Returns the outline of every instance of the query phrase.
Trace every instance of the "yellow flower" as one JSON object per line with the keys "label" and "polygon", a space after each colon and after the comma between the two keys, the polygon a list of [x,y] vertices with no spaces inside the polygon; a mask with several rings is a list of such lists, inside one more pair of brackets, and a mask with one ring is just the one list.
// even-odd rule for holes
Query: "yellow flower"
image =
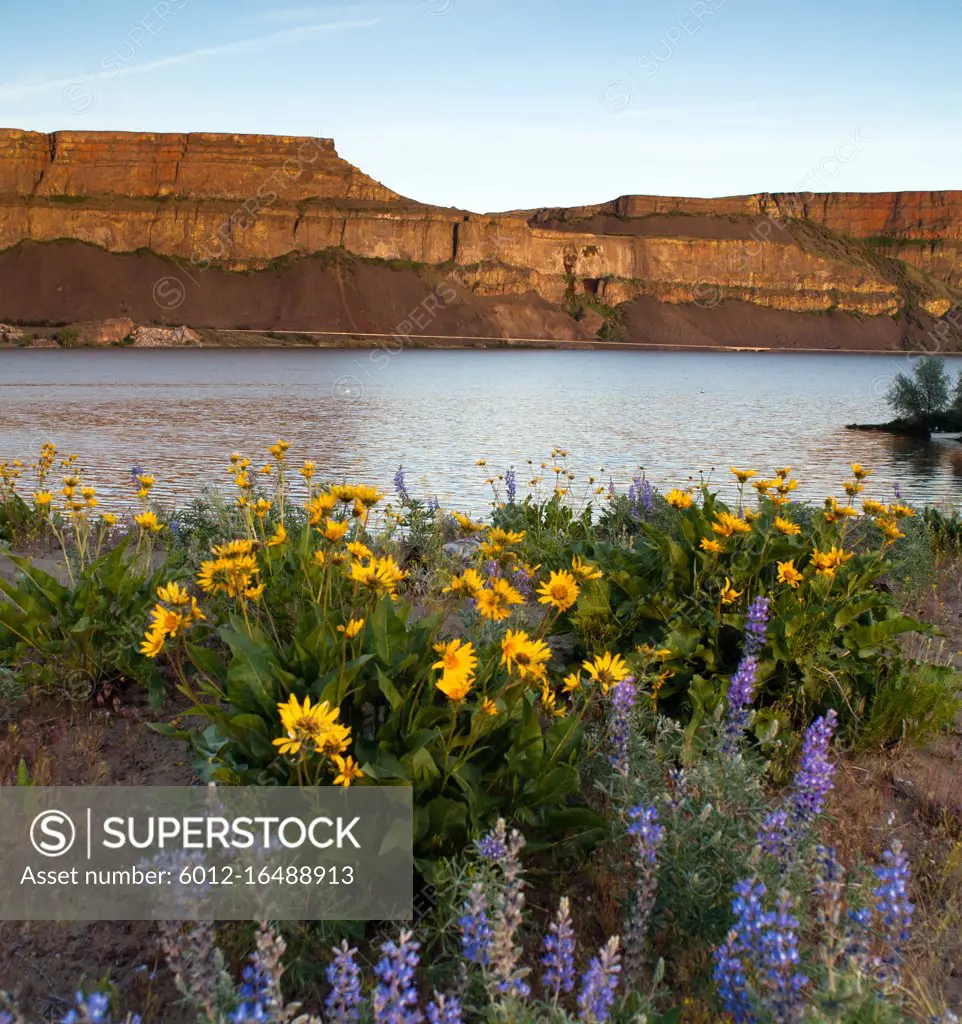
{"label": "yellow flower", "polygon": [[593,680],[601,686],[603,693],[607,694],[612,686],[623,681],[630,675],[630,667],[620,654],[605,653],[583,663],[583,668]]}
{"label": "yellow flower", "polygon": [[333,755],[342,753],[350,739],[350,729],[338,722],[339,708],[332,709],[327,701],[312,706],[309,695],[305,697],[303,705],[299,704],[297,697],[293,693],[285,704],[280,702],[277,706],[285,736],[272,740],[280,754],[297,754],[305,744],[311,746],[315,752]]}
{"label": "yellow flower", "polygon": [[291,446],[290,442],[279,440],[267,450],[279,463],[285,461],[286,453]]}
{"label": "yellow flower", "polygon": [[474,599],[484,586],[484,580],[475,569],[469,568],[460,575],[454,576],[448,586],[442,589],[442,593],[463,594]]}
{"label": "yellow flower", "polygon": [[582,560],[577,554],[572,557],[571,572],[579,579],[584,582],[603,578],[603,573],[595,566]]}
{"label": "yellow flower", "polygon": [[853,553],[847,552],[840,548],[833,546],[826,553],[817,548],[814,549],[811,560],[819,574],[829,578],[833,578],[837,569],[853,557]]}
{"label": "yellow flower", "polygon": [[[322,534],[326,540],[335,543],[343,539],[351,527],[347,521],[338,521],[328,518],[326,518],[325,527]],[[363,545],[358,545],[359,548],[363,548],[369,557],[371,552]],[[356,557],[361,557],[361,555],[356,555]]]}
{"label": "yellow flower", "polygon": [[771,487],[775,486],[775,482],[762,479],[752,481],[752,486],[755,488],[759,495],[764,495]]}
{"label": "yellow flower", "polygon": [[909,506],[899,503],[890,507],[889,511],[894,518],[898,520],[903,518],[912,517],[917,513]]}
{"label": "yellow flower", "polygon": [[350,568],[350,578],[355,582],[369,589],[377,596],[390,596],[393,600],[396,596],[396,588],[407,576],[407,572],[403,572],[391,556],[386,556],[379,558],[372,558],[365,564],[358,562],[352,562]]}
{"label": "yellow flower", "polygon": [[226,544],[216,545],[211,548],[211,553],[218,558],[236,558],[253,554],[256,545],[254,540],[247,539],[235,539]]}
{"label": "yellow flower", "polygon": [[713,540],[706,538],[702,538],[700,542],[700,548],[704,551],[713,554],[718,554],[724,551],[724,545],[715,540]]}
{"label": "yellow flower", "polygon": [[721,591],[720,596],[722,604],[730,604],[737,600],[744,593],[735,590],[731,583],[730,579],[726,577],[724,586]]}
{"label": "yellow flower", "polygon": [[490,589],[486,588],[479,591],[475,599],[479,614],[493,621],[502,621],[510,616],[510,606],[524,604],[524,597],[502,577],[493,581]]}
{"label": "yellow flower", "polygon": [[384,494],[378,491],[378,489],[374,486],[359,484],[354,487],[354,500],[368,510],[378,503],[384,498]]}
{"label": "yellow flower", "polygon": [[136,479],[142,489],[149,491],[155,484],[155,478],[149,474],[141,474],[136,477]]}
{"label": "yellow flower", "polygon": [[582,684],[581,676],[579,672],[572,672],[563,678],[563,690],[567,693],[572,693],[581,688]]}
{"label": "yellow flower", "polygon": [[470,534],[484,531],[486,528],[484,524],[476,522],[469,517],[459,512],[452,512],[453,517],[463,531]]}
{"label": "yellow flower", "polygon": [[852,497],[864,490],[864,485],[857,481],[843,481],[843,487],[847,495]]}
{"label": "yellow flower", "polygon": [[858,462],[853,462],[850,467],[853,474],[857,480],[863,479],[872,473],[873,469],[864,468]]}
{"label": "yellow flower", "polygon": [[134,516],[135,523],[143,529],[149,532],[158,533],[162,530],[162,526],[158,521],[156,515],[151,511],[145,511]]}
{"label": "yellow flower", "polygon": [[876,520],[876,524],[886,538],[886,545],[892,544],[898,539],[905,537],[905,535],[900,529],[897,520],[893,518],[881,517]]}
{"label": "yellow flower", "polygon": [[498,715],[499,711],[495,702],[490,697],[485,697],[482,701],[480,708],[483,713],[489,716],[494,717]]}
{"label": "yellow flower", "polygon": [[794,565],[794,560],[790,560],[777,563],[778,571],[778,581],[796,589],[803,578],[802,573],[797,570]]}
{"label": "yellow flower", "polygon": [[793,479],[784,479],[780,478],[775,482],[776,488],[779,493],[784,496],[798,488],[798,481]]}
{"label": "yellow flower", "polygon": [[266,584],[262,581],[260,584],[249,586],[243,592],[243,596],[247,599],[253,601],[258,600],[263,594],[265,590]]}
{"label": "yellow flower", "polygon": [[166,637],[166,633],[161,629],[153,628],[148,630],[140,646],[140,653],[149,658],[154,658],[158,656],[163,648]]}
{"label": "yellow flower", "polygon": [[487,465],[487,461],[484,459],[480,459],[476,461],[476,466],[480,467],[484,467]]}
{"label": "yellow flower", "polygon": [[757,471],[753,470],[740,470],[733,466],[729,466],[730,470],[735,476],[739,483],[743,484],[753,477],[757,475]]}
{"label": "yellow flower", "polygon": [[316,470],[316,463],[312,460],[305,460],[302,467],[299,471],[299,473],[309,484]]}
{"label": "yellow flower", "polygon": [[693,503],[693,499],[689,493],[681,491],[676,488],[673,488],[666,493],[666,501],[673,507],[677,509],[686,509],[691,507]]}
{"label": "yellow flower", "polygon": [[322,566],[326,564],[327,560],[327,556],[323,550],[315,550],[313,553],[313,560],[317,565]]}
{"label": "yellow flower", "polygon": [[552,653],[543,640],[532,640],[525,631],[508,631],[502,642],[502,651],[501,664],[521,679],[539,679],[543,677],[548,663]]}
{"label": "yellow flower", "polygon": [[774,523],[777,530],[783,534],[790,536],[798,535],[801,531],[801,527],[797,524],[787,519],[780,517],[776,517]]}
{"label": "yellow flower", "polygon": [[358,541],[347,543],[346,548],[355,559],[362,560],[373,558],[373,554],[369,547]]}
{"label": "yellow flower", "polygon": [[541,693],[540,693],[542,705],[547,713],[555,717],[560,717],[564,715],[564,708],[557,708],[557,703],[556,696],[551,689],[547,679],[541,680]]}
{"label": "yellow flower", "polygon": [[336,753],[332,758],[337,771],[333,784],[337,786],[349,787],[354,780],[364,777],[364,773],[351,756],[344,757]]}
{"label": "yellow flower", "polygon": [[343,633],[347,639],[353,639],[360,633],[363,628],[365,623],[365,619],[350,618],[346,625],[341,623],[336,627],[338,632]]}
{"label": "yellow flower", "polygon": [[50,505],[53,500],[53,494],[48,491],[39,491],[34,494],[34,502],[37,507],[41,508],[45,508]]}
{"label": "yellow flower", "polygon": [[785,466],[783,467],[774,469],[774,473],[776,477],[783,478],[787,478],[791,474],[793,467],[791,466]]}
{"label": "yellow flower", "polygon": [[198,576],[198,583],[204,591],[209,593],[222,592],[233,598],[247,595],[247,591],[252,585],[252,579],[258,570],[256,560],[252,554],[239,554],[231,556],[224,556],[202,562]]}
{"label": "yellow flower", "polygon": [[862,506],[864,513],[870,516],[876,516],[885,515],[889,511],[887,505],[871,499],[866,499]]}
{"label": "yellow flower", "polygon": [[503,547],[509,545],[514,545],[519,544],[525,539],[526,531],[507,531],[499,527],[494,526],[488,529],[488,541],[494,545]]}
{"label": "yellow flower", "polygon": [[309,524],[316,527],[333,509],[337,501],[335,495],[329,492],[326,492],[318,495],[305,505],[305,509],[309,512]]}
{"label": "yellow flower", "polygon": [[455,639],[445,643],[434,644],[434,650],[440,654],[441,658],[430,667],[441,669],[445,675],[452,677],[473,675],[477,664],[477,658],[472,644],[459,639]]}
{"label": "yellow flower", "polygon": [[472,676],[453,675],[445,672],[435,685],[439,690],[453,702],[457,703],[463,701],[471,691],[474,685],[474,680]]}
{"label": "yellow flower", "polygon": [[564,611],[573,606],[579,596],[579,589],[572,574],[566,571],[551,572],[548,580],[538,589],[539,603],[552,606],[560,611]]}
{"label": "yellow flower", "polygon": [[160,600],[168,604],[176,606],[186,606],[189,602],[189,596],[186,589],[176,582],[171,582],[164,586],[157,587],[157,595]]}
{"label": "yellow flower", "polygon": [[285,543],[288,537],[286,529],[283,524],[278,524],[274,535],[265,542],[265,547],[270,548],[279,546]]}
{"label": "yellow flower", "polygon": [[263,521],[273,505],[272,501],[261,498],[252,506],[256,516],[259,520]]}
{"label": "yellow flower", "polygon": [[109,527],[117,524],[118,518],[115,514],[109,513],[104,513],[102,518],[105,525]]}
{"label": "yellow flower", "polygon": [[735,516],[728,512],[722,512],[716,513],[716,521],[711,524],[713,532],[719,536],[726,537],[730,537],[735,533],[743,533],[750,532],[752,526],[741,518]]}

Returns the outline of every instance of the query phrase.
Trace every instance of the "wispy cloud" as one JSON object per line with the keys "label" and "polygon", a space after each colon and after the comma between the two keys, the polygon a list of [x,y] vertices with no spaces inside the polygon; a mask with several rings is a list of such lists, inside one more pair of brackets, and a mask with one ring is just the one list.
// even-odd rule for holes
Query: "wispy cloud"
{"label": "wispy cloud", "polygon": [[[247,53],[288,43],[294,43],[311,36],[336,32],[374,28],[379,22],[377,18],[355,19],[303,25],[257,37],[218,44],[213,46],[200,48],[141,63],[134,62],[112,73],[101,68],[101,73],[116,78],[139,74],[147,74],[166,68],[230,54]],[[0,84],[0,101],[13,100],[64,88],[93,77],[95,72],[89,68],[73,77],[47,80],[33,83],[16,83]]]}

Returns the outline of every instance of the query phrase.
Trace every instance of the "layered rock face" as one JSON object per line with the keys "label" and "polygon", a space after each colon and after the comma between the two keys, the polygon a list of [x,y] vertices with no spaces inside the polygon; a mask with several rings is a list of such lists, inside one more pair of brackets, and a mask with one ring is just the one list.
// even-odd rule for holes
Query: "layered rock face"
{"label": "layered rock face", "polygon": [[[332,263],[349,269],[352,258],[383,261],[399,274],[440,267],[461,285],[462,302],[502,298],[530,301],[533,310],[567,310],[580,318],[592,306],[612,322],[612,308],[643,300],[710,310],[730,301],[794,313],[830,312],[918,321],[918,316],[942,317],[962,296],[962,192],[796,195],[772,193],[715,199],[628,196],[597,206],[479,215],[416,203],[398,195],[339,157],[330,139],[203,134],[39,133],[0,130],[0,253],[30,243],[83,242],[115,254],[148,252],[181,261],[183,274],[239,272],[269,271],[282,259],[315,259],[317,289],[343,288],[343,273],[331,273]],[[17,298],[0,283],[0,316],[18,320]],[[59,323],[72,317],[54,301],[45,319]],[[584,328],[572,321],[572,337],[584,337]],[[281,309],[270,326],[286,327]],[[527,319],[536,328],[540,312]]]}

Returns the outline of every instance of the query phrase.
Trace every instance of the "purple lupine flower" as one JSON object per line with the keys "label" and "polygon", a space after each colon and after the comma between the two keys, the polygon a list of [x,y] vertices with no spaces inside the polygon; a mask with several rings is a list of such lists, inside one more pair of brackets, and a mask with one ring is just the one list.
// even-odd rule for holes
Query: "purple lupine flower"
{"label": "purple lupine flower", "polygon": [[766,927],[762,937],[762,956],[758,965],[762,981],[770,991],[766,1000],[771,1008],[774,1020],[788,1022],[800,1020],[805,1001],[805,989],[810,979],[799,970],[800,958],[798,947],[798,931],[799,923],[793,912],[793,903],[790,894],[784,890],[779,894],[775,914],[766,915]]}
{"label": "purple lupine flower", "polygon": [[428,503],[428,509],[434,513],[438,512],[440,508],[440,504],[436,496],[432,496]]}
{"label": "purple lupine flower", "polygon": [[621,970],[621,962],[618,937],[614,935],[590,962],[588,969],[583,976],[581,990],[578,997],[579,1019],[584,1024],[603,1024],[608,1018],[615,996]]}
{"label": "purple lupine flower", "polygon": [[880,921],[880,930],[886,949],[881,959],[881,965],[890,968],[893,980],[897,981],[900,973],[899,969],[903,956],[902,951],[908,940],[914,908],[908,897],[908,888],[911,877],[911,870],[900,841],[896,840],[882,855],[883,863],[875,868],[874,872],[880,884],[873,890],[875,912]]}
{"label": "purple lupine flower", "polygon": [[751,605],[746,615],[744,630],[745,634],[744,643],[744,653],[755,656],[759,654],[765,643],[770,601],[768,597],[758,596]]}
{"label": "purple lupine flower", "polygon": [[688,775],[684,767],[672,768],[668,770],[668,785],[670,792],[670,801],[669,805],[673,813],[678,811],[682,803],[687,796]]}
{"label": "purple lupine flower", "polygon": [[744,630],[743,655],[730,684],[727,696],[728,702],[728,711],[722,732],[721,748],[731,759],[737,755],[744,732],[750,721],[750,708],[754,698],[754,691],[757,679],[758,663],[757,657],[764,645],[769,611],[769,598],[759,596],[753,602],[746,615]]}
{"label": "purple lupine flower", "polygon": [[399,465],[393,479],[395,491],[401,502],[406,504],[410,502],[410,496],[406,488],[404,470],[403,465]]}
{"label": "purple lupine flower", "polygon": [[756,838],[763,850],[787,867],[793,858],[799,842],[823,809],[827,794],[833,787],[834,766],[827,755],[837,721],[835,710],[830,710],[809,726],[805,733],[800,763],[792,784],[791,791],[783,807],[768,814]]}
{"label": "purple lupine flower", "polygon": [[136,464],[131,467],[130,475],[131,483],[135,485],[139,484],[138,477],[143,475],[143,468]]}
{"label": "purple lupine flower", "polygon": [[899,483],[895,482],[893,486],[895,499],[898,501],[902,501],[902,496]]}
{"label": "purple lupine flower", "polygon": [[654,907],[657,888],[657,870],[659,849],[665,835],[665,829],[660,823],[656,806],[639,805],[628,809],[629,823],[627,831],[634,841],[634,865],[635,869],[634,894],[624,947],[625,973],[629,982],[634,981],[643,964],[645,943],[650,918]]}
{"label": "purple lupine flower", "polygon": [[650,514],[654,509],[654,500],[655,490],[650,481],[644,478],[636,477],[632,481],[627,493],[631,516],[637,521],[642,520],[643,514]]}
{"label": "purple lupine flower", "polygon": [[506,824],[503,819],[499,819],[494,829],[476,842],[478,852],[483,859],[494,862],[500,862],[504,860],[508,853]]}
{"label": "purple lupine flower", "polygon": [[[526,998],[530,993],[530,987],[523,977],[528,972],[518,966],[523,953],[516,941],[516,935],[522,924],[524,901],[524,881],[521,869],[520,854],[525,844],[524,837],[514,828],[504,842],[505,854],[498,862],[503,876],[497,902],[490,943],[490,968],[498,994]],[[506,823],[500,818],[495,832],[501,836],[506,834]]]}
{"label": "purple lupine flower", "polygon": [[630,753],[631,719],[635,704],[637,689],[634,678],[630,676],[614,686],[611,692],[611,704],[609,726],[609,735],[611,743],[610,763],[622,777],[627,778],[630,770]]}
{"label": "purple lupine flower", "polygon": [[242,983],[238,988],[238,1006],[227,1018],[230,1024],[258,1024],[271,1020],[268,1005],[271,995],[271,985],[263,971],[255,965],[249,964],[243,970]]}
{"label": "purple lupine flower", "polygon": [[381,945],[382,958],[373,970],[378,980],[373,993],[372,1005],[376,1024],[419,1024],[423,1017],[417,1007],[418,999],[415,983],[415,971],[419,962],[419,943],[413,940],[411,932],[405,930],[400,933],[397,943],[389,940]]}
{"label": "purple lupine flower", "polygon": [[512,576],[512,584],[524,598],[530,597],[533,589],[532,583],[533,578],[524,567],[519,567],[514,572]]}
{"label": "purple lupine flower", "polygon": [[757,879],[749,878],[735,884],[732,904],[733,924],[724,944],[715,949],[713,975],[717,994],[725,1010],[736,1024],[745,1024],[756,1020],[753,1010],[753,996],[758,997],[752,987],[752,979],[757,975],[766,955],[766,942],[771,947],[767,934],[775,916],[765,912],[761,900],[767,891],[765,885]]}
{"label": "purple lupine flower", "polygon": [[506,489],[507,503],[512,505],[515,503],[517,490],[516,475],[515,469],[512,467],[506,471],[504,476]]}
{"label": "purple lupine flower", "polygon": [[790,823],[788,811],[784,808],[778,808],[769,813],[763,821],[756,838],[763,852],[786,865],[790,860],[794,844],[794,831]]}
{"label": "purple lupine flower", "polygon": [[828,755],[829,749],[837,722],[837,715],[834,710],[830,710],[809,726],[805,733],[800,764],[793,783],[793,790],[790,800],[791,819],[800,826],[808,827],[822,811],[827,794],[833,788],[835,767]]}
{"label": "purple lupine flower", "polygon": [[435,999],[430,1002],[426,1009],[426,1014],[429,1024],[462,1024],[462,1014],[460,1002],[457,998],[451,995],[443,995],[436,992]]}
{"label": "purple lupine flower", "polygon": [[495,579],[499,578],[503,575],[501,567],[497,561],[491,559],[486,562],[485,571],[489,579]]}
{"label": "purple lupine flower", "polygon": [[61,1019],[61,1024],[108,1024],[109,998],[104,992],[93,992],[89,997],[85,997],[81,991],[77,991],[75,995],[75,1008],[70,1009]]}
{"label": "purple lupine flower", "polygon": [[465,959],[483,966],[487,966],[489,959],[490,943],[492,934],[487,912],[483,884],[475,883],[469,892],[462,916],[459,921],[462,937],[462,951]]}
{"label": "purple lupine flower", "polygon": [[560,899],[559,906],[555,919],[550,925],[544,940],[544,953],[541,964],[545,967],[541,980],[542,987],[546,993],[550,994],[552,1001],[557,1002],[561,992],[572,992],[575,983],[574,962],[575,947],[573,927],[571,922],[569,898],[565,896]]}
{"label": "purple lupine flower", "polygon": [[870,908],[848,909],[844,942],[844,954],[849,961],[855,964],[858,969],[864,973],[869,963],[871,938],[872,912]]}
{"label": "purple lupine flower", "polygon": [[738,933],[733,929],[728,935],[724,944],[716,949],[714,953],[713,979],[718,997],[724,1009],[735,1024],[742,1024],[754,1020],[751,1003],[748,994],[748,984],[744,965],[738,945]]}
{"label": "purple lupine flower", "polygon": [[342,940],[340,947],[333,947],[334,957],[326,969],[326,977],[332,988],[325,1001],[326,1017],[337,1024],[351,1024],[359,1020],[361,997],[361,971],[354,958],[357,952],[356,948],[350,948],[346,940]]}
{"label": "purple lupine flower", "polygon": [[727,696],[728,710],[722,729],[721,750],[732,759],[738,754],[743,736],[750,720],[750,710],[754,697],[754,692],[757,676],[758,664],[755,656],[747,654],[742,658],[730,683]]}

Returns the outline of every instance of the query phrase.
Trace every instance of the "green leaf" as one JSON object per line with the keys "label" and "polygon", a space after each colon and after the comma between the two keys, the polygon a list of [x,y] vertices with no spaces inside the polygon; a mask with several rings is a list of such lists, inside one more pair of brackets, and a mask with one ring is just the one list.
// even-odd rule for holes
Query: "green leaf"
{"label": "green leaf", "polygon": [[379,689],[389,703],[392,711],[397,711],[404,705],[404,700],[388,676],[379,667],[377,670]]}

